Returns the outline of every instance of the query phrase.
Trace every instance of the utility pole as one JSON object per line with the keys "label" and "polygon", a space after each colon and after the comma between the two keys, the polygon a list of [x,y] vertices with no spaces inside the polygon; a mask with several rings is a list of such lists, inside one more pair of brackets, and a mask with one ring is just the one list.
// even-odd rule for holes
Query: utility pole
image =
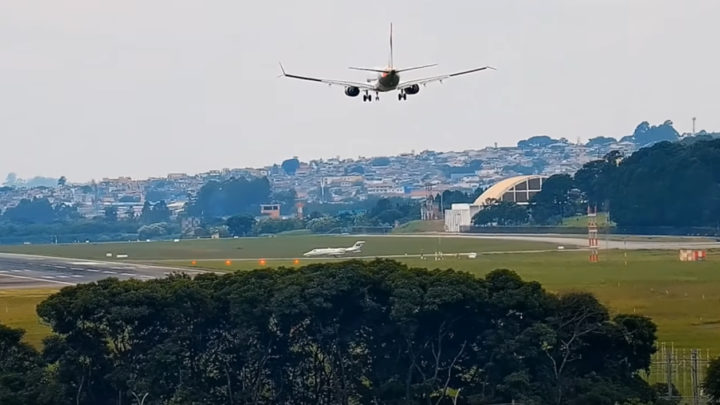
{"label": "utility pole", "polygon": [[667,354],[666,359],[666,377],[667,391],[667,395],[669,400],[672,399],[672,350]]}
{"label": "utility pole", "polygon": [[698,349],[692,349],[691,354],[691,373],[692,385],[693,401],[693,405],[700,405],[699,391],[698,370]]}

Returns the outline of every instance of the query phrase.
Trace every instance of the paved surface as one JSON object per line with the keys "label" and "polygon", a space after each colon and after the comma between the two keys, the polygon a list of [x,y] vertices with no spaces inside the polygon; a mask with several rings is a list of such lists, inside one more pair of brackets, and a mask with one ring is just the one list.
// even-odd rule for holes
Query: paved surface
{"label": "paved surface", "polygon": [[107,262],[23,255],[7,254],[0,253],[0,289],[6,289],[60,287],[96,281],[110,277],[121,279],[133,279],[146,280],[164,277],[170,273],[180,271],[191,274],[196,274],[202,271],[171,268],[130,263]]}
{"label": "paved surface", "polygon": [[[680,237],[675,237],[671,240],[666,240],[670,238],[657,237],[653,240],[640,241],[636,240],[604,240],[600,234],[598,240],[598,249],[626,249],[630,250],[653,249],[720,249],[720,242],[706,241],[698,241],[691,238],[684,240]],[[586,236],[572,236],[552,234],[477,234],[455,233],[440,233],[436,234],[416,235],[391,235],[399,237],[453,237],[482,239],[505,240],[527,241],[553,243],[559,246],[567,246],[588,247],[588,240]],[[632,236],[628,235],[628,238],[645,237],[643,236]],[[622,237],[613,234],[613,238]]]}

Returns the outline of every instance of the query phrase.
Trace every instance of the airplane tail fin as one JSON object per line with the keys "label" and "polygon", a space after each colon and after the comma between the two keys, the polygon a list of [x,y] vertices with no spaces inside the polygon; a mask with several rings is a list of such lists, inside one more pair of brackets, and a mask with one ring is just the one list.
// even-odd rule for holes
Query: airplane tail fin
{"label": "airplane tail fin", "polygon": [[390,25],[390,46],[389,65],[390,69],[393,69],[394,65],[393,56],[393,35],[392,22]]}

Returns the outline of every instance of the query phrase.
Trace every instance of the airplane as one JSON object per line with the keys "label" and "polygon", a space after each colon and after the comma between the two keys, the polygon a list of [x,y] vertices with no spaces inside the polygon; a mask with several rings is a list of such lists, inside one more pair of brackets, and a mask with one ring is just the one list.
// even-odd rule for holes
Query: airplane
{"label": "airplane", "polygon": [[313,249],[303,254],[307,257],[320,256],[333,256],[338,257],[343,255],[347,253],[353,253],[360,252],[363,245],[364,245],[365,241],[356,241],[354,245],[350,247],[344,248],[319,248]]}
{"label": "airplane", "polygon": [[393,66],[393,44],[392,23],[390,26],[390,51],[389,62],[386,68],[379,69],[373,68],[351,67],[348,69],[373,72],[377,73],[377,77],[368,79],[366,83],[336,80],[331,80],[292,74],[287,73],[280,62],[281,73],[281,77],[285,77],[322,83],[330,85],[337,85],[345,87],[345,94],[350,97],[355,97],[359,95],[361,91],[364,92],[363,98],[363,102],[368,102],[372,101],[372,97],[371,93],[375,93],[375,101],[379,100],[379,93],[382,92],[398,91],[398,100],[407,100],[407,95],[412,95],[417,94],[420,90],[420,85],[426,86],[429,83],[436,81],[442,83],[446,79],[479,71],[487,69],[495,70],[495,68],[488,66],[480,67],[454,73],[419,79],[400,82],[400,73],[408,71],[422,69],[438,65],[434,64],[399,69]]}

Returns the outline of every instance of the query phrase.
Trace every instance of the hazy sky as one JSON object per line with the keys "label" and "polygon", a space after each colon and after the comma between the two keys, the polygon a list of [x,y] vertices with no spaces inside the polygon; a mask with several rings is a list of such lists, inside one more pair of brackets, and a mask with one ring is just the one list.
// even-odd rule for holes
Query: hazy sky
{"label": "hazy sky", "polygon": [[[125,175],[141,178],[176,172],[195,173],[217,168],[263,166],[295,155],[302,159],[369,156],[424,150],[460,150],[497,144],[511,145],[528,136],[542,134],[570,139],[627,135],[643,119],[655,125],[671,118],[680,132],[691,130],[691,117],[697,116],[698,129],[720,130],[720,56],[718,52],[720,1],[633,0],[557,1],[313,1],[253,2],[233,0],[194,1],[178,0],[2,0],[0,8],[0,183],[11,170],[21,177],[66,175],[71,182]],[[348,66],[382,66],[387,62],[389,22],[395,25],[395,65],[440,64],[437,68],[407,73],[403,80],[488,65],[498,68],[430,85],[399,103],[394,92],[382,94],[379,104],[345,96],[342,88],[278,77],[280,59],[289,72],[327,78],[364,81],[366,73],[348,70]]]}

